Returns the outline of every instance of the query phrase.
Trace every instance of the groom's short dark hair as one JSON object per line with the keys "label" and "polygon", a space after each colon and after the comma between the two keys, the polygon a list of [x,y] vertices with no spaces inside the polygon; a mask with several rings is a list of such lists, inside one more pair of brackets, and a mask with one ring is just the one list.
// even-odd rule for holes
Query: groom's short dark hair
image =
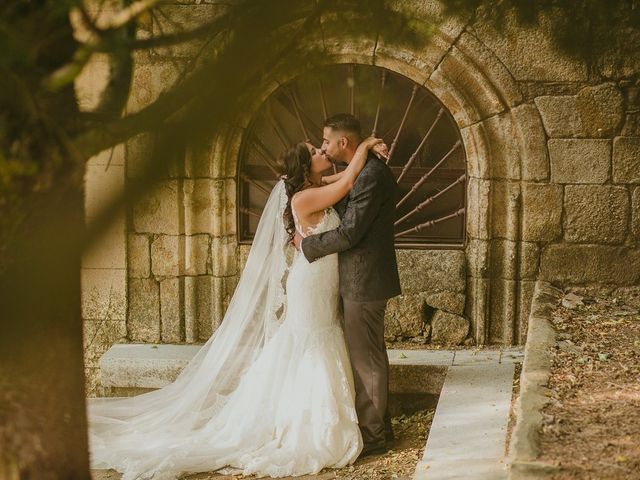
{"label": "groom's short dark hair", "polygon": [[334,130],[341,131],[353,134],[360,138],[361,136],[361,128],[360,121],[353,115],[345,113],[341,113],[330,116],[324,121],[324,127],[329,127]]}

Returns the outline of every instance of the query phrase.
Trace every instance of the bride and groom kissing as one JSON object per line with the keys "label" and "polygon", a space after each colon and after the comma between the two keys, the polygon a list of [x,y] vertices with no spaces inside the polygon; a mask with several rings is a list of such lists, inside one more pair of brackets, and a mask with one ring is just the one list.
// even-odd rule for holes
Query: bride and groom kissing
{"label": "bride and groom kissing", "polygon": [[[303,141],[286,150],[278,160],[283,174],[268,197],[244,269],[221,325],[172,383],[158,390],[129,398],[87,398],[91,468],[113,468],[123,473],[123,480],[142,478],[173,479],[187,473],[213,471],[285,477],[317,473],[324,468],[342,468],[360,457],[388,450],[394,438],[387,406],[389,365],[384,338],[384,316],[388,299],[400,294],[393,230],[397,192],[396,180],[383,158],[388,154],[383,141],[372,137],[362,140],[359,121],[350,114],[337,114],[325,120],[321,149]],[[322,176],[337,161],[348,163],[346,169],[336,175]]]}

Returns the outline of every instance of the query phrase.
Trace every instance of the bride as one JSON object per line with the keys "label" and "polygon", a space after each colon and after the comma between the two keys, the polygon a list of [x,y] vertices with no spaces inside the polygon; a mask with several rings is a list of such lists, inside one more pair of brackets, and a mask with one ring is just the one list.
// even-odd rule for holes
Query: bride
{"label": "bride", "polygon": [[91,468],[97,469],[113,468],[123,473],[122,479],[174,479],[188,473],[216,471],[282,477],[317,473],[325,467],[339,468],[354,463],[363,446],[355,409],[353,376],[341,326],[337,253],[310,263],[289,244],[297,229],[303,236],[336,228],[341,220],[332,206],[347,194],[365,163],[370,149],[380,149],[381,140],[370,137],[359,145],[353,159],[344,172],[326,178],[320,175],[332,165],[325,154],[308,143],[299,143],[285,152],[280,159],[285,174],[273,189],[263,211],[245,267],[221,325],[173,382],[161,389],[130,398],[87,398]]}

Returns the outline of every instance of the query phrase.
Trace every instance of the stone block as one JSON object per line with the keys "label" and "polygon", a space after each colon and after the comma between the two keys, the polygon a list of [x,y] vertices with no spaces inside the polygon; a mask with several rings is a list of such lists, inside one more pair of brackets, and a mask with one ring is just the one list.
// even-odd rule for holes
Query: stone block
{"label": "stone block", "polygon": [[82,315],[83,319],[102,320],[125,320],[127,308],[126,288],[127,290],[126,277],[126,271],[123,269],[87,269],[83,268],[81,271],[81,281]]}
{"label": "stone block", "polygon": [[531,181],[539,181],[549,179],[550,171],[548,150],[547,148],[546,139],[541,117],[535,105],[529,104],[522,104],[511,109],[512,121],[514,128],[514,132],[520,146],[519,152],[522,180]]}
{"label": "stone block", "polygon": [[[196,29],[212,22],[227,10],[227,5],[208,1],[204,2],[193,2],[181,4],[169,3],[158,7],[162,14],[152,15],[150,29],[153,36],[160,36],[172,34],[178,34]],[[208,35],[202,35],[193,39],[166,46],[157,46],[152,49],[155,57],[167,58],[174,62],[181,59],[193,58],[206,44]]]}
{"label": "stone block", "polygon": [[[87,245],[83,252],[82,261],[83,268],[124,269],[126,266],[126,228],[124,212],[120,212],[92,242],[91,244]],[[91,230],[98,225],[93,223],[93,219],[88,219],[87,224],[87,229]]]}
{"label": "stone block", "polygon": [[152,63],[141,61],[135,61],[132,77],[132,86],[126,107],[128,113],[134,113],[141,110],[156,101],[161,94],[170,89],[181,75],[181,71],[184,67],[184,63],[176,59],[171,61],[155,61]]}
{"label": "stone block", "polygon": [[640,187],[636,187],[633,191],[632,196],[632,204],[631,208],[632,214],[632,232],[638,240],[640,237]]}
{"label": "stone block", "polygon": [[128,336],[131,341],[148,342],[159,342],[161,338],[160,333],[160,297],[159,286],[155,279],[141,279],[131,278],[129,281],[129,315],[127,321]]}
{"label": "stone block", "polygon": [[490,178],[489,172],[490,162],[488,155],[489,150],[488,139],[482,123],[474,123],[466,127],[460,128],[460,132],[467,159],[467,178],[486,179]]}
{"label": "stone block", "polygon": [[515,280],[497,278],[491,280],[490,301],[490,319],[487,326],[488,330],[488,340],[490,344],[511,344],[516,333],[513,329],[515,322],[517,299],[517,281]]}
{"label": "stone block", "polygon": [[120,165],[111,165],[107,167],[102,165],[87,165],[85,169],[84,179],[85,185],[85,214],[87,218],[95,218],[104,211],[111,204],[124,196],[124,166]]}
{"label": "stone block", "polygon": [[176,235],[180,233],[180,211],[178,203],[178,183],[174,180],[169,180],[160,183],[135,203],[133,210],[133,224],[135,233],[154,233],[168,235]]}
{"label": "stone block", "polygon": [[488,320],[490,292],[490,280],[486,278],[468,277],[467,280],[468,287],[466,304],[465,305],[465,316],[470,322],[470,326],[472,333],[474,339],[478,345],[484,345]]}
{"label": "stone block", "polygon": [[98,368],[100,357],[115,343],[119,343],[125,341],[127,336],[126,323],[124,320],[88,320],[83,322],[83,340],[84,362],[85,367],[92,368]]}
{"label": "stone block", "polygon": [[183,246],[180,244],[184,242],[184,236],[166,235],[160,235],[155,238],[151,244],[151,269],[153,274],[160,277],[171,276],[177,276],[181,274],[181,264],[183,260],[181,253]]}
{"label": "stone block", "polygon": [[463,315],[464,311],[466,297],[463,293],[439,292],[438,293],[426,294],[425,299],[425,303],[430,306],[439,310],[460,315]]}
{"label": "stone block", "polygon": [[590,243],[622,243],[627,235],[629,207],[627,188],[605,185],[567,185],[565,189],[564,208],[565,213],[564,226],[564,237],[567,241]]}
{"label": "stone block", "polygon": [[128,234],[127,253],[128,276],[131,278],[148,278],[151,273],[150,243],[148,235],[132,234]]}
{"label": "stone block", "polygon": [[468,235],[473,238],[482,239],[487,239],[491,238],[490,210],[488,206],[490,202],[489,198],[490,190],[490,182],[487,180],[472,178],[468,178],[467,185],[467,204],[470,206],[466,216]]}
{"label": "stone block", "polygon": [[385,337],[393,336],[416,337],[422,333],[425,320],[425,294],[410,294],[408,295],[400,295],[389,300],[385,314]]}
{"label": "stone block", "polygon": [[467,242],[465,259],[467,260],[466,266],[467,274],[471,276],[484,278],[488,276],[490,252],[490,242],[485,240],[469,239]]}
{"label": "stone block", "polygon": [[212,270],[213,276],[223,276],[236,275],[238,272],[238,264],[237,239],[235,235],[229,235],[222,237],[213,237],[211,245]]}
{"label": "stone block", "polygon": [[611,161],[611,140],[605,139],[549,139],[548,145],[551,163],[551,182],[556,183],[589,183],[600,184],[608,181]]}
{"label": "stone block", "polygon": [[185,237],[185,273],[188,275],[202,275],[207,273],[207,267],[209,260],[209,251],[210,239],[209,235],[204,234],[200,235],[189,235]]}
{"label": "stone block", "polygon": [[541,13],[536,23],[532,25],[527,25],[518,20],[512,11],[506,14],[502,29],[498,29],[489,22],[478,20],[471,26],[472,30],[496,55],[517,80],[527,81],[550,82],[559,81],[563,82],[578,81],[586,81],[588,77],[588,70],[585,62],[561,51],[556,45],[555,34],[557,27],[553,17],[559,13],[554,10],[549,10]]}
{"label": "stone block", "polygon": [[532,242],[541,241],[550,241],[559,237],[562,232],[561,218],[562,214],[563,187],[559,185],[549,184],[527,183],[522,183],[522,190],[523,217],[522,224],[522,236],[523,240]]}
{"label": "stone block", "polygon": [[212,277],[212,315],[207,325],[201,324],[202,329],[199,332],[200,339],[205,341],[212,332],[216,330],[223,320],[237,284],[238,278],[234,276],[232,277]]}
{"label": "stone block", "polygon": [[[495,95],[499,97],[502,105],[506,107],[512,107],[522,103],[522,92],[510,71],[496,54],[472,32],[467,31],[463,31],[455,42],[455,48],[459,50],[468,59],[472,59],[474,67],[478,69],[480,75],[491,79],[491,88],[495,91]],[[479,83],[485,83],[481,79]]]}
{"label": "stone block", "polygon": [[631,183],[640,184],[640,137],[616,137],[613,142],[613,179],[614,183]]}
{"label": "stone block", "polygon": [[[487,82],[483,72],[479,70],[478,65],[469,61],[468,57],[454,46],[442,60],[425,85],[437,95],[449,109],[460,127],[466,126],[504,111],[508,108],[504,103],[502,97],[496,92],[495,87]],[[449,89],[449,96],[455,97],[452,102],[439,96],[442,89]],[[453,109],[454,105],[461,110]]]}
{"label": "stone block", "polygon": [[362,20],[359,13],[351,11],[342,11],[340,12],[329,12],[322,14],[318,27],[321,31],[326,54],[335,63],[372,63],[375,54],[376,44],[376,36],[373,31],[364,33],[355,26]]}
{"label": "stone block", "polygon": [[241,244],[239,245],[238,246],[238,271],[241,272],[243,271],[251,248],[251,245]]}
{"label": "stone block", "polygon": [[499,239],[491,240],[491,258],[492,262],[491,267],[491,278],[514,279],[516,276],[516,272],[517,242],[508,240]]}
{"label": "stone block", "polygon": [[520,179],[520,161],[518,145],[515,141],[516,134],[510,113],[502,113],[483,120],[481,123],[488,141],[489,148],[488,153],[490,161],[490,177],[494,179],[509,179],[516,180]]}
{"label": "stone block", "polygon": [[520,268],[520,279],[528,279],[533,280],[537,278],[539,266],[540,254],[540,248],[536,242],[521,242],[520,247],[521,251]]}
{"label": "stone block", "polygon": [[516,342],[519,345],[525,344],[528,328],[528,322],[536,280],[524,280],[520,282],[519,295],[519,319]]}
{"label": "stone block", "polygon": [[[400,42],[395,38],[379,37],[375,51],[375,64],[399,72],[420,84],[424,82],[432,72],[434,67],[438,65],[466,24],[462,18],[451,16],[444,14],[442,4],[435,2],[408,2],[400,0],[389,2],[390,9],[412,19],[414,27],[418,27],[418,47]],[[416,74],[411,74],[415,71],[422,73]],[[411,72],[406,71],[411,68]]]}
{"label": "stone block", "polygon": [[104,396],[103,389],[101,383],[101,375],[100,368],[96,367],[84,367],[85,383],[85,394],[87,398],[99,397]]}
{"label": "stone block", "polygon": [[590,283],[606,283],[622,285],[632,285],[640,282],[640,249],[603,245],[552,244],[542,251],[540,279],[565,285],[572,285]]}
{"label": "stone block", "polygon": [[582,128],[582,124],[577,107],[577,100],[575,95],[551,95],[535,97],[534,101],[540,113],[545,130],[550,138],[568,138],[581,136]]}
{"label": "stone block", "polygon": [[608,82],[598,85],[585,87],[578,92],[576,96],[576,103],[585,136],[593,138],[603,138],[613,136],[617,131],[623,120],[624,110],[624,103],[623,96],[618,86],[612,82]]}
{"label": "stone block", "polygon": [[521,184],[516,182],[508,181],[498,181],[494,180],[491,187],[491,201],[490,205],[491,215],[491,226],[492,236],[516,240],[519,234],[519,207],[521,192]]}
{"label": "stone block", "polygon": [[188,276],[184,277],[184,284],[185,338],[188,343],[194,343],[199,341],[208,339],[212,332],[214,281],[212,276],[206,275],[200,276]]}
{"label": "stone block", "polygon": [[444,291],[464,293],[465,289],[465,264],[464,251],[460,250],[396,250],[402,291],[404,295],[422,292],[433,293]]}
{"label": "stone block", "polygon": [[136,187],[135,181],[144,177],[146,171],[158,174],[154,153],[156,142],[156,137],[154,133],[142,133],[127,140],[125,147],[126,165],[125,163],[126,173],[126,177],[131,181],[127,189],[131,191]]}
{"label": "stone block", "polygon": [[186,179],[184,183],[184,204],[190,207],[185,210],[185,225],[186,231],[192,234],[205,233],[215,236],[219,236],[235,234],[236,230],[236,183],[234,179],[217,180],[207,179]]}
{"label": "stone block", "polygon": [[469,322],[462,316],[442,311],[437,311],[431,322],[431,342],[440,345],[458,345],[462,343],[469,332]]}
{"label": "stone block", "polygon": [[220,180],[236,177],[237,167],[236,157],[241,148],[244,132],[242,128],[224,123],[217,128],[212,138],[198,139],[197,143],[191,141],[186,151],[184,162],[184,177],[193,179],[200,178],[218,179]]}
{"label": "stone block", "polygon": [[183,326],[181,318],[181,301],[180,288],[181,278],[167,278],[160,281],[160,303],[161,325],[161,341],[167,343],[174,343],[183,341]]}

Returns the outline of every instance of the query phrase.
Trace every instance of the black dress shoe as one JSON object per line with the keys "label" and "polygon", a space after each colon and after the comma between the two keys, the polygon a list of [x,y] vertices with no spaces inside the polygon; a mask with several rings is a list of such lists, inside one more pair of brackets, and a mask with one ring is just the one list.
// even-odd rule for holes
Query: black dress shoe
{"label": "black dress shoe", "polygon": [[382,454],[386,453],[389,449],[386,444],[372,444],[370,445],[364,445],[363,449],[360,454],[358,458],[366,457],[366,456]]}

